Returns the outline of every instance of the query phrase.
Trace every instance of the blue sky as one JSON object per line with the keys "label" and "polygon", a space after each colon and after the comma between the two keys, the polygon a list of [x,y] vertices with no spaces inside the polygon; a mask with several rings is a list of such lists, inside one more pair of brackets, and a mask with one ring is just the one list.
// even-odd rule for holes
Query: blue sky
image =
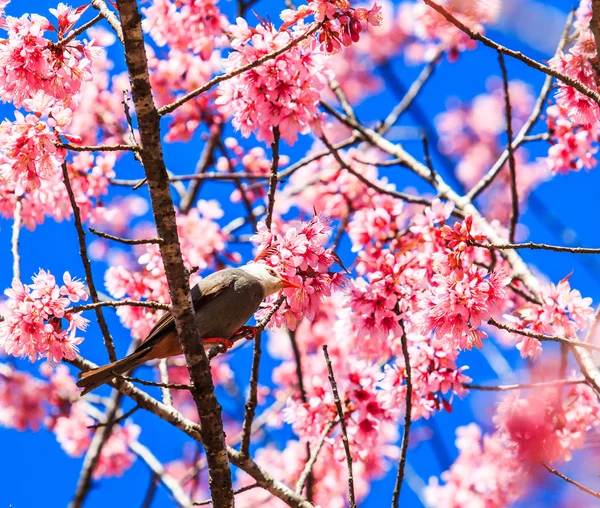
{"label": "blue sky", "polygon": [[[22,433],[0,428],[0,442],[5,460],[0,461],[0,506],[26,507],[42,504],[50,507],[67,505],[74,490],[83,460],[66,457],[52,433],[46,431]],[[536,189],[533,203],[545,203],[545,210],[531,204],[521,218],[530,231],[530,240],[555,244],[567,244],[575,236],[583,246],[599,247],[597,231],[597,204],[600,200],[600,177],[596,168],[589,173],[582,172],[557,177]],[[439,475],[455,457],[454,431],[457,426],[467,424],[475,419],[488,429],[494,397],[472,394],[466,400],[455,402],[453,414],[440,413],[433,422],[417,422],[415,431],[432,429],[437,437],[409,451],[409,465],[425,482],[432,475]],[[544,9],[534,2],[515,0],[511,2],[513,10],[490,35],[499,42],[523,51],[537,60],[547,60],[558,38],[566,11],[574,5],[564,1],[545,2],[552,7]],[[448,97],[456,96],[465,101],[485,91],[486,80],[491,75],[500,75],[496,55],[493,51],[482,48],[462,55],[456,65],[444,62],[416,103],[430,117],[443,110]],[[76,232],[71,223],[48,222],[33,232],[23,230],[21,242],[22,274],[24,282],[41,267],[57,275],[66,270],[83,279],[84,274],[78,252]],[[523,257],[556,282],[573,270],[572,286],[599,302],[600,265],[591,258],[582,259],[573,255],[537,252],[523,252]],[[140,461],[121,479],[101,480],[91,492],[86,505],[91,508],[107,506],[137,506],[141,504],[150,476],[145,465]],[[150,447],[162,461],[178,458],[187,439],[154,416],[138,411],[134,420],[143,427],[140,441]],[[165,146],[166,163],[177,172],[191,172],[202,146],[197,138],[190,143]],[[458,363],[470,365],[469,375],[479,383],[498,381],[481,352],[462,353]],[[358,114],[367,121],[380,119],[396,101],[389,89],[361,104]],[[0,220],[0,264],[6,267],[0,274],[0,287],[8,287],[11,281],[10,220]],[[373,484],[371,493],[361,507],[376,507],[389,504],[395,475],[395,467],[385,478]],[[92,324],[81,347],[83,355],[99,362],[106,360],[97,327]],[[224,223],[239,210],[227,204],[231,187],[227,184],[210,184],[203,187],[201,197],[222,199],[226,213]],[[520,63],[507,59],[509,78],[525,80],[538,91],[544,78]],[[34,0],[27,3],[13,0],[6,10],[11,15],[22,15],[26,4],[28,11],[48,15],[47,9],[57,5],[46,0]],[[252,348],[247,347],[236,352],[232,362],[237,378],[243,386],[248,377]],[[528,500],[527,506],[557,505],[563,484],[548,480],[546,495]],[[106,314],[120,354],[127,348],[128,335],[110,309]],[[406,67],[399,60],[393,65],[403,84],[410,84],[420,68]],[[401,189],[414,183],[407,173],[392,169],[383,173]],[[276,19],[275,2],[263,1],[252,7],[256,13]],[[141,167],[122,162],[118,167],[118,177],[129,178],[141,175]],[[282,151],[294,160],[302,156],[311,140],[303,140],[292,148],[286,146]],[[243,403],[220,396],[225,411],[241,415]],[[403,506],[420,506],[419,500],[406,485],[402,494]],[[502,355],[517,369],[524,366],[516,351],[502,351]],[[168,506],[172,502],[160,487],[153,507]],[[94,268],[95,279],[100,286],[106,266],[96,263]],[[540,143],[534,148],[528,148],[532,156],[543,156],[547,147]],[[40,365],[30,365],[25,361],[15,361],[19,367],[35,373]],[[0,116],[13,119],[12,107],[2,104]],[[112,48],[116,72],[123,70],[123,63]],[[286,432],[272,438],[280,443],[292,435]],[[233,7],[232,2],[222,0],[221,4],[229,13]],[[413,125],[408,115],[401,125]],[[117,188],[111,191],[111,197],[123,192]],[[274,363],[266,360],[263,373]],[[420,156],[420,146],[414,146],[414,153]],[[434,157],[435,166],[441,168],[440,160]],[[139,189],[140,195],[147,197],[146,189]],[[254,142],[251,138],[244,145],[251,146]],[[124,407],[132,407],[128,400]]]}

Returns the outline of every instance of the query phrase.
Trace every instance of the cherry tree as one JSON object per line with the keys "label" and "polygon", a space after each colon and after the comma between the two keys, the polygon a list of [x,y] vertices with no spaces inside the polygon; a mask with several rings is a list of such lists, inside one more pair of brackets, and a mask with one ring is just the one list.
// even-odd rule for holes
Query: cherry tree
{"label": "cherry tree", "polygon": [[[424,504],[438,507],[507,506],[540,492],[556,476],[569,497],[581,490],[585,504],[600,496],[584,468],[572,467],[574,456],[591,458],[600,423],[600,373],[593,354],[599,349],[593,300],[571,285],[571,272],[600,248],[539,243],[522,215],[542,182],[595,167],[600,116],[600,1],[583,0],[568,17],[553,57],[544,62],[488,38],[486,30],[498,22],[501,0],[413,0],[360,4],[343,0],[310,0],[306,3],[209,0],[96,0],[83,5],[58,4],[48,12],[27,12],[28,4],[1,0],[0,97],[14,112],[0,124],[0,212],[11,235],[12,275],[0,306],[0,424],[19,432],[51,431],[62,451],[82,465],[69,506],[78,508],[94,495],[91,487],[112,488],[105,478],[127,476],[137,461],[151,470],[150,486],[133,487],[149,507],[159,488],[177,505],[330,507],[357,506],[366,499],[375,481],[391,473],[394,487],[378,494],[377,505],[400,506],[409,486]],[[212,271],[248,262],[267,263],[303,289],[288,288],[264,301],[255,316],[257,334],[236,336],[233,347],[218,345],[204,353],[188,288]],[[151,363],[148,368],[114,378],[108,386],[81,397],[76,374],[121,357],[141,342],[167,310],[173,316],[184,355]],[[433,117],[419,109],[417,101],[440,68],[450,69],[474,51],[498,62],[495,76],[479,76],[487,91],[471,99],[451,100]],[[80,261],[57,274],[47,269],[43,250],[20,249],[23,228],[35,236],[52,221],[66,221],[78,243]],[[164,434],[186,440],[175,460],[161,460],[144,434],[144,412],[163,424]],[[411,465],[430,442],[438,455],[448,446],[456,458],[432,478],[421,478]],[[542,274],[526,251],[546,251],[565,267],[556,281]],[[491,412],[466,422],[443,415],[482,396]],[[503,380],[509,371],[514,383],[483,383],[466,369],[483,357]],[[509,75],[514,62],[544,79],[540,89]],[[452,421],[457,441],[445,444],[435,420]],[[403,90],[396,66],[420,70],[411,85]],[[415,117],[412,137],[403,138],[397,130],[409,113]],[[179,146],[195,147],[198,160],[171,158]],[[550,207],[536,201],[540,221],[552,217]],[[41,267],[33,273],[21,273],[22,258]],[[367,106],[379,100],[385,118],[374,116]],[[251,372],[241,380],[235,369]]]}

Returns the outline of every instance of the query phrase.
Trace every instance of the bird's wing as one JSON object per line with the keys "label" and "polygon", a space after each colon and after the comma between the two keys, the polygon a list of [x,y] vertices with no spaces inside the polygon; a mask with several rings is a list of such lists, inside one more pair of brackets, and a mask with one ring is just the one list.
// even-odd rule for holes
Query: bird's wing
{"label": "bird's wing", "polygon": [[[216,298],[226,289],[235,282],[235,277],[220,271],[202,280],[191,289],[192,300],[195,312],[197,312]],[[174,320],[170,312],[166,312],[159,320],[150,332],[145,340],[136,350],[136,352],[142,350],[151,348],[168,334],[176,331]]]}

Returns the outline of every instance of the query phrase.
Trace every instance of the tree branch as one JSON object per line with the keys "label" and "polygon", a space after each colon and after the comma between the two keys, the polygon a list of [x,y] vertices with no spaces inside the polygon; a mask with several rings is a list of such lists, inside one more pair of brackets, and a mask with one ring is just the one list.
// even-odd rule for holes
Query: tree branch
{"label": "tree branch", "polygon": [[512,111],[510,99],[508,77],[504,58],[501,52],[498,52],[498,57],[501,69],[505,100],[506,129],[507,135],[507,145],[509,162],[511,195],[512,209],[510,218],[509,233],[509,242],[514,243],[516,227],[518,222],[519,214],[519,201],[516,178],[516,167],[513,149]]}
{"label": "tree branch", "polygon": [[83,504],[92,485],[92,475],[98,463],[103,448],[110,436],[114,427],[116,421],[116,417],[123,395],[120,391],[114,391],[106,410],[106,418],[105,425],[95,432],[89,447],[85,455],[82,468],[74,497],[68,508],[80,508]]}
{"label": "tree branch", "polygon": [[271,227],[272,217],[274,208],[275,196],[278,180],[279,150],[279,142],[280,136],[279,127],[273,127],[273,141],[271,144],[272,158],[270,179],[269,183],[268,202],[266,220],[266,225],[269,230]]}
{"label": "tree branch", "polygon": [[22,222],[22,197],[17,197],[14,210],[14,218],[11,241],[11,245],[13,260],[13,282],[16,281],[20,282],[21,278],[20,265],[19,242]]}
{"label": "tree branch", "polygon": [[400,321],[402,331],[401,342],[403,355],[405,364],[406,376],[406,402],[404,426],[398,470],[392,498],[392,508],[398,508],[400,496],[404,476],[409,440],[410,429],[412,420],[412,393],[413,389],[412,382],[412,377],[406,332],[402,321]]}
{"label": "tree branch", "polygon": [[555,475],[569,483],[575,486],[580,490],[597,498],[600,498],[600,492],[594,491],[585,487],[585,486],[566,476],[542,461],[541,462],[542,466],[549,472]]}
{"label": "tree branch", "polygon": [[135,0],[117,0],[123,31],[126,61],[132,87],[132,95],[136,110],[142,148],[140,153],[147,179],[158,236],[165,241],[159,246],[163,261],[172,304],[171,312],[186,359],[193,386],[192,394],[200,417],[202,441],[204,445],[208,462],[210,491],[215,505],[225,508],[234,506],[231,474],[220,408],[216,398],[208,360],[202,344],[191,299],[188,273],[183,263],[177,230],[175,212],[168,182],[168,176],[162,153],[159,113],[153,101],[140,14]]}
{"label": "tree branch", "polygon": [[346,455],[346,460],[348,468],[349,499],[350,507],[352,508],[356,508],[356,503],[355,499],[353,471],[352,462],[352,458],[348,439],[347,430],[344,412],[339,395],[330,359],[327,350],[327,345],[323,345],[322,347],[328,369],[329,379],[332,389],[342,431],[342,439]]}
{"label": "tree branch", "polygon": [[[70,181],[66,162],[62,162],[62,169],[64,182],[69,198],[74,218],[74,222],[78,237],[80,256],[82,260],[91,299],[94,304],[99,304],[99,297],[93,279],[91,265],[87,251],[85,235],[81,219],[80,210],[75,197]],[[107,351],[110,362],[116,361],[116,354],[112,338],[110,333],[100,305],[96,305],[94,308],[100,329],[102,333],[105,347]]]}

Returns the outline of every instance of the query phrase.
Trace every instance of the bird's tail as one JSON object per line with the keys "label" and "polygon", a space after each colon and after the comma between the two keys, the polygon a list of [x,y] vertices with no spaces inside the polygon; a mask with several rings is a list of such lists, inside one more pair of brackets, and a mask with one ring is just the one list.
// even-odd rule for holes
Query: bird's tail
{"label": "bird's tail", "polygon": [[97,368],[92,369],[88,371],[79,373],[79,379],[76,384],[83,389],[80,396],[82,396],[102,385],[111,381],[115,376],[124,374],[128,372],[138,365],[148,360],[148,350],[145,349],[136,351],[122,359]]}

